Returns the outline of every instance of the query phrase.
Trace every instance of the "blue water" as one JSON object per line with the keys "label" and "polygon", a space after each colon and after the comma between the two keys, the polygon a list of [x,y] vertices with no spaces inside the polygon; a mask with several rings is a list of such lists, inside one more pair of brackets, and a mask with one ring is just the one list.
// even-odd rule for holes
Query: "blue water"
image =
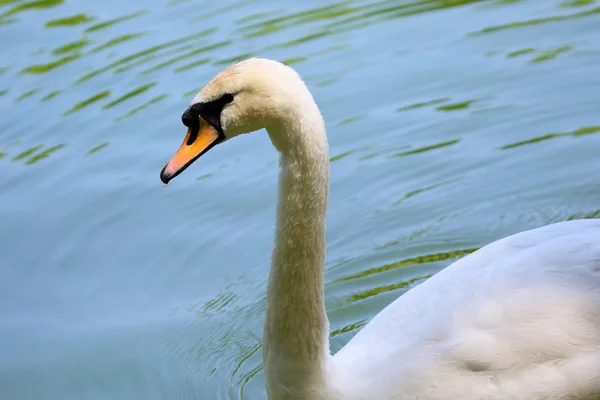
{"label": "blue water", "polygon": [[332,348],[335,352],[383,307],[460,257],[493,240],[529,228],[573,218],[600,218],[600,2],[585,0],[470,1],[466,0],[299,2],[242,1],[222,3],[196,0],[84,2],[0,0],[0,285],[0,399],[265,399],[260,348],[266,283],[272,246],[278,157],[264,132],[244,136],[212,150],[164,190],[158,173],[186,134],[179,118],[199,89],[218,71],[236,59],[259,55],[292,64],[305,79],[326,118],[332,159],[326,283],[327,306],[332,326]]}

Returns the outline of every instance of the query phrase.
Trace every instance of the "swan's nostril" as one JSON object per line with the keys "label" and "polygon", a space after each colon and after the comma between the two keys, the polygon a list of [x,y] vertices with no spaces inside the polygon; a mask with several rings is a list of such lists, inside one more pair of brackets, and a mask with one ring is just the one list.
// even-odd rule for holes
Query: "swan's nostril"
{"label": "swan's nostril", "polygon": [[199,128],[199,124],[195,125],[197,126],[190,126],[189,130],[189,134],[187,139],[186,144],[188,146],[192,145],[196,140],[198,136]]}

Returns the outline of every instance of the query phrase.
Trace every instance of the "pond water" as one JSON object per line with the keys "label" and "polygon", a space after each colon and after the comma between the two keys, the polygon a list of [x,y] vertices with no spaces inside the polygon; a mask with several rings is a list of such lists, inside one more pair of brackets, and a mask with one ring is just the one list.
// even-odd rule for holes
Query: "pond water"
{"label": "pond water", "polygon": [[496,239],[526,229],[567,219],[600,217],[600,2],[589,0],[460,0],[301,2],[176,0],[166,1],[0,0],[0,171],[0,397],[6,399],[265,399],[260,350],[265,293],[273,235],[278,157],[264,132],[248,135],[215,148],[164,190],[158,174],[186,133],[179,118],[199,89],[218,71],[235,60],[257,55],[277,59],[295,67],[306,80],[326,119],[331,149],[331,186],[326,273],[327,306],[332,326],[332,351],[338,349],[387,304],[460,257]]}

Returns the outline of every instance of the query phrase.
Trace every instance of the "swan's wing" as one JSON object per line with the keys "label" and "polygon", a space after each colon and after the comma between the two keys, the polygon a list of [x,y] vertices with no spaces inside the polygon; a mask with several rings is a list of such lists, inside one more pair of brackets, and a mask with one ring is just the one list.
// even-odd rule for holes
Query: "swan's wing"
{"label": "swan's wing", "polygon": [[[579,220],[554,224],[517,234],[490,244],[454,263],[427,281],[406,293],[382,311],[334,357],[334,364],[341,375],[340,380],[361,382],[352,375],[370,376],[386,395],[397,388],[404,387],[401,397],[424,389],[433,395],[441,390],[444,396],[486,395],[495,390],[520,390],[518,399],[546,391],[575,390],[582,394],[590,390],[600,392],[600,220]],[[424,391],[419,399],[436,398],[426,397]]]}

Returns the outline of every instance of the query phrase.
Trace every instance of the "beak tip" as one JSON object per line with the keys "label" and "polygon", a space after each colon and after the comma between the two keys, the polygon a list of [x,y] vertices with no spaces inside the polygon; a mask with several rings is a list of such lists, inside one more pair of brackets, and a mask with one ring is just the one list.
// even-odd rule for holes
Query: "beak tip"
{"label": "beak tip", "polygon": [[165,172],[166,168],[166,166],[161,170],[160,174],[160,178],[161,180],[164,184],[168,184],[172,177],[171,175]]}

